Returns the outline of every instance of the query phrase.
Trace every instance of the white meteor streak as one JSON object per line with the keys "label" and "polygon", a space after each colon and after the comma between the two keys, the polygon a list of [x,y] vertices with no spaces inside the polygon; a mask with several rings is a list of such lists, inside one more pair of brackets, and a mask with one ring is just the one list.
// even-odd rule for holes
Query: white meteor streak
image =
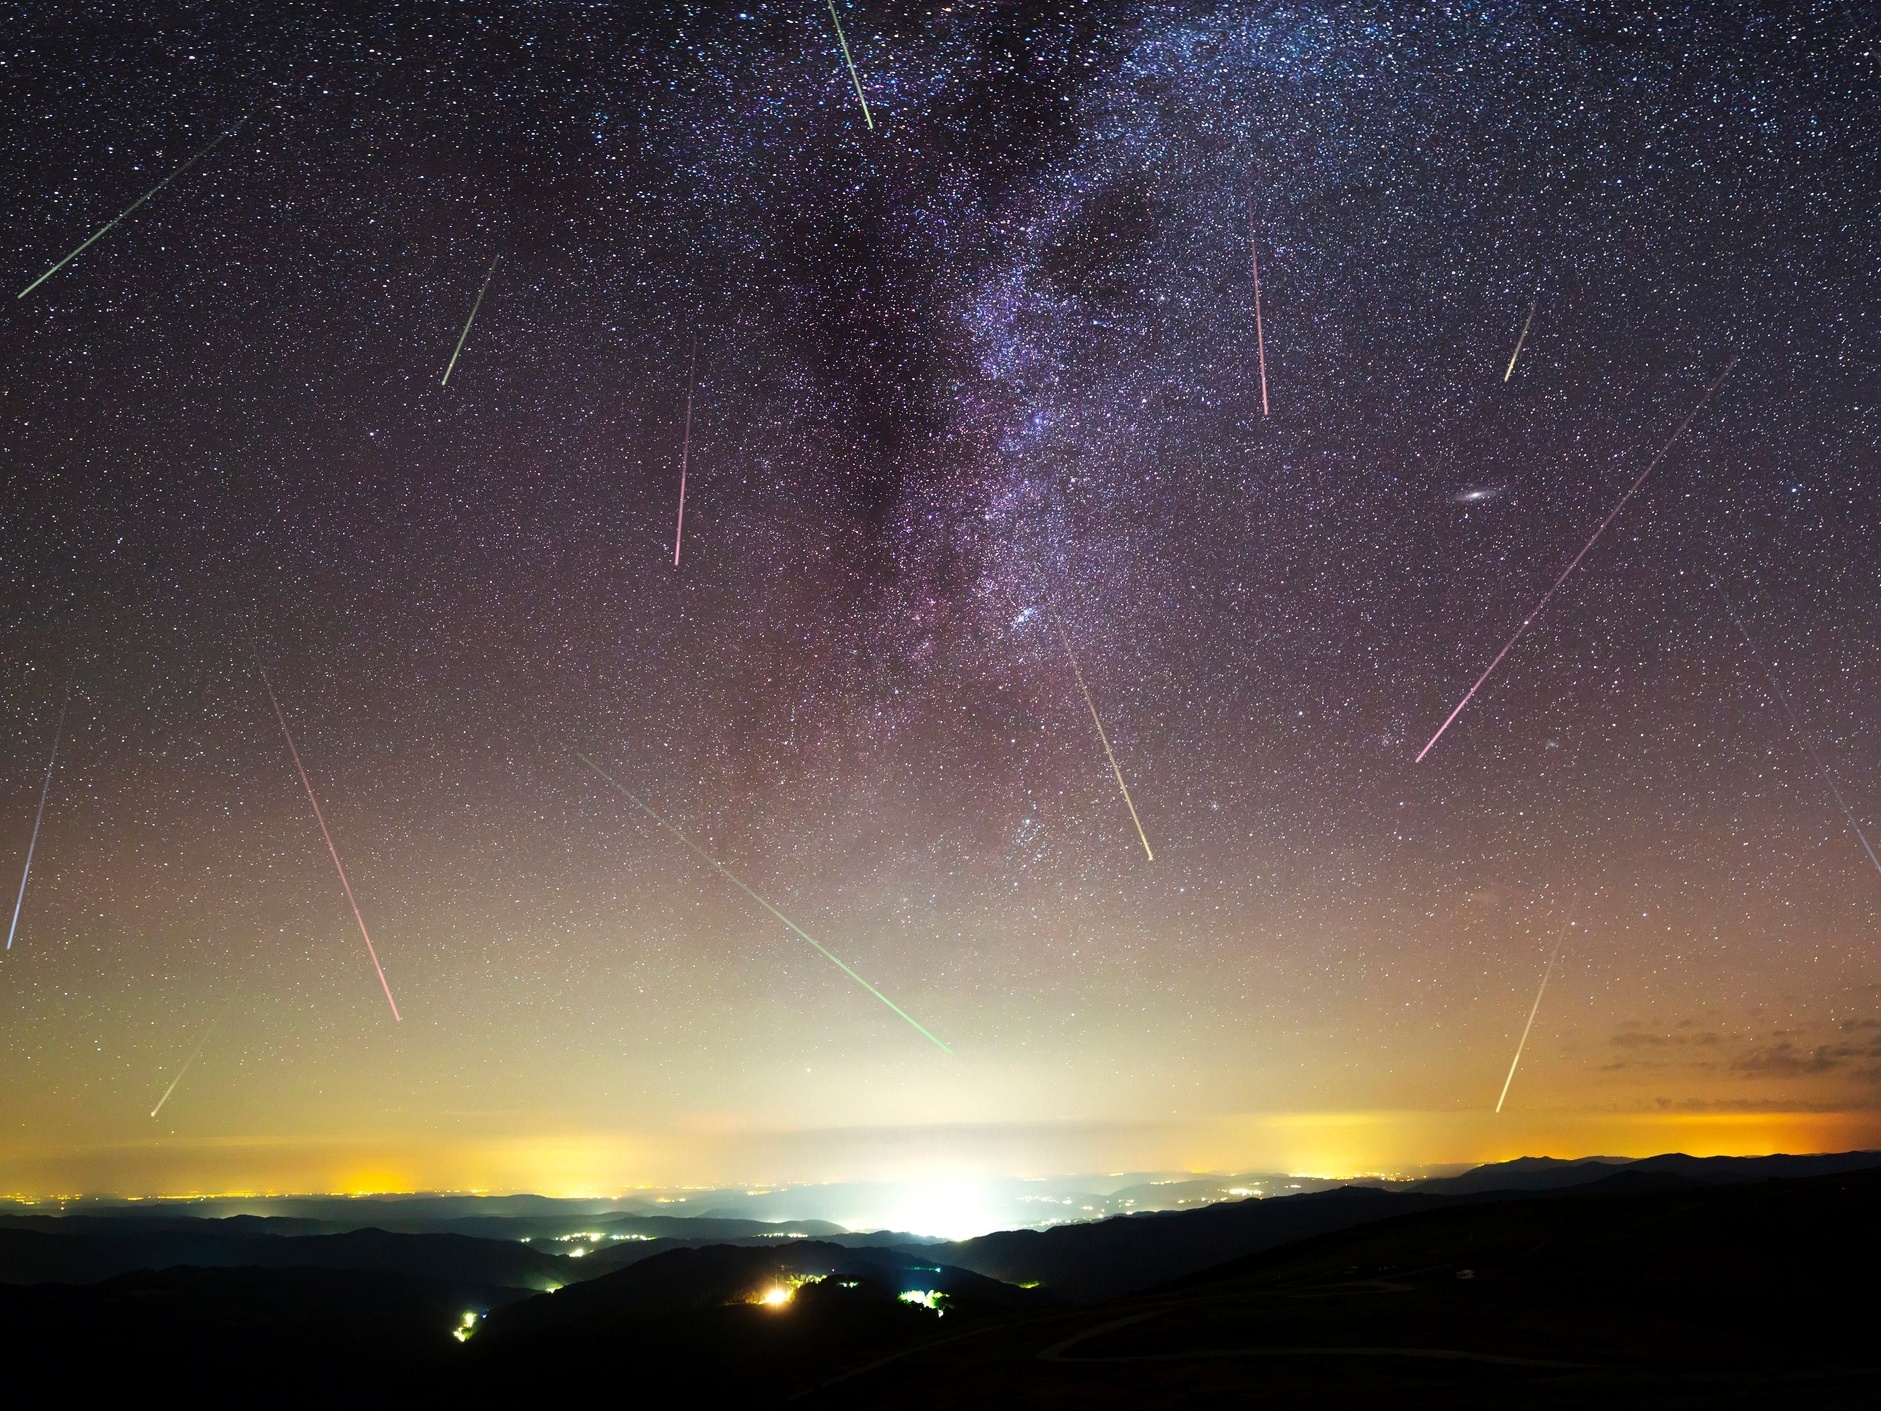
{"label": "white meteor streak", "polygon": [[363,938],[396,1021],[400,1021],[401,1017],[347,877],[285,719],[266,672],[257,657],[256,664],[287,743],[343,889]]}
{"label": "white meteor streak", "polygon": [[695,843],[680,829],[667,821],[587,755],[575,750],[574,755],[629,800],[653,821],[671,834],[684,846],[826,958],[944,1052],[952,1054],[951,1048],[940,1040],[892,1001]]}
{"label": "white meteor streak", "polygon": [[192,166],[227,138],[231,133],[222,133],[205,144],[173,171],[18,293],[15,299],[23,299],[57,273]]}
{"label": "white meteor streak", "polygon": [[1114,775],[1149,861],[1154,862],[1154,856],[1109,741],[1081,672],[1079,664],[1061,627],[1054,623],[1066,654],[1073,668],[1075,677],[1083,695]]}
{"label": "white meteor streak", "polygon": [[1531,300],[1527,316],[1519,336],[1503,379],[1505,383],[1509,381],[1535,314],[1537,301]]}
{"label": "white meteor streak", "polygon": [[1269,413],[1267,378],[1264,351],[1264,333],[1262,319],[1262,306],[1257,254],[1255,243],[1252,211],[1250,211],[1250,259],[1254,293],[1259,374],[1262,402],[1262,412],[1264,419]]}
{"label": "white meteor streak", "polygon": [[1495,1109],[1496,1114],[1501,1111],[1538,1010],[1548,982],[1567,934],[1572,925],[1571,914],[1570,919],[1564,926],[1558,937],[1533,1004]]}
{"label": "white meteor streak", "polygon": [[[1830,771],[1818,753],[1811,738],[1801,725],[1776,677],[1773,666],[1764,666],[1764,672],[1771,691],[1780,705],[1797,739],[1801,742],[1845,819],[1877,873],[1881,873],[1881,863]],[[1745,641],[1754,661],[1764,665],[1757,645],[1721,587],[1714,580],[1712,585],[1723,603],[1727,614]]]}
{"label": "white meteor streak", "polygon": [[30,870],[55,768],[64,720],[69,709],[70,695],[68,691],[55,728],[52,747],[26,855],[20,885],[6,943],[8,952],[12,947],[30,875]]}
{"label": "white meteor streak", "polygon": [[1739,360],[1733,357],[1688,413],[1670,437],[1596,528],[1588,540],[1534,607],[1416,757],[1414,762],[1420,763],[1461,713],[1561,587],[1573,573],[1628,502],[1678,441],[1692,421]]}
{"label": "white meteor streak", "polygon": [[696,336],[690,357],[685,417],[685,428],[682,443],[682,460],[676,524],[675,547],[673,560],[675,568],[679,567],[683,537],[683,524],[689,460],[690,431],[692,420],[696,367]]}
{"label": "white meteor streak", "polygon": [[227,1011],[226,1009],[213,1019],[194,1049],[150,1114],[155,1119],[182,1079],[202,1052],[220,1020]]}
{"label": "white meteor streak", "polygon": [[493,257],[456,345],[440,385],[446,386],[462,351],[501,256],[500,252]]}
{"label": "white meteor streak", "polygon": [[873,132],[874,126],[872,118],[853,58],[841,26],[834,0],[828,0],[831,17],[843,56],[848,67],[868,129]]}

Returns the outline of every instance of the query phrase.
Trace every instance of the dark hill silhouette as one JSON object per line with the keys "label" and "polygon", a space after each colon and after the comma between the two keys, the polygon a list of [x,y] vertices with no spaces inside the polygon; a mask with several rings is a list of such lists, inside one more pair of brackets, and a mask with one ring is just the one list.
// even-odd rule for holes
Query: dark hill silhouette
{"label": "dark hill silhouette", "polygon": [[99,1405],[117,1397],[164,1402],[191,1395],[212,1406],[429,1406],[445,1404],[437,1389],[461,1369],[463,1348],[450,1337],[466,1310],[494,1307],[519,1293],[381,1271],[313,1269],[176,1269],[126,1275],[95,1285],[0,1286],[0,1358],[4,1360],[15,1405]]}
{"label": "dark hill silhouette", "polygon": [[[776,1250],[792,1242],[786,1237],[770,1235],[758,1237],[640,1237],[607,1241],[591,1246],[571,1275],[569,1282],[590,1280],[675,1249],[693,1249],[721,1246]],[[939,1241],[926,1241],[917,1245],[904,1245],[907,1235],[885,1232],[873,1234],[843,1234],[818,1236],[815,1242],[855,1249],[896,1250],[900,1256],[916,1258]]]}
{"label": "dark hill silhouette", "polygon": [[486,1286],[541,1291],[565,1284],[580,1265],[537,1252],[525,1245],[442,1234],[395,1234],[373,1230],[303,1237],[228,1234],[216,1229],[143,1231],[120,1224],[120,1233],[48,1233],[36,1230],[0,1229],[0,1284],[93,1283],[129,1272],[186,1266],[232,1268],[309,1268],[373,1270]]}
{"label": "dark hill silhouette", "polygon": [[488,1239],[552,1239],[580,1232],[639,1237],[736,1238],[855,1237],[841,1227],[821,1220],[774,1222],[723,1216],[647,1215],[597,1207],[601,1202],[519,1197],[422,1196],[406,1198],[286,1197],[122,1202],[84,1201],[54,1216],[26,1207],[0,1207],[0,1228],[50,1228],[104,1233],[131,1225],[141,1229],[219,1228],[246,1233],[306,1235],[377,1229],[399,1233],[453,1233]]}
{"label": "dark hill silhouette", "polygon": [[618,1314],[714,1307],[746,1302],[766,1290],[801,1279],[866,1280],[893,1296],[912,1290],[942,1292],[956,1300],[990,1308],[1036,1307],[1045,1297],[965,1270],[932,1263],[917,1254],[890,1248],[854,1249],[822,1242],[806,1241],[777,1246],[756,1247],[721,1245],[670,1250],[603,1277],[568,1286],[555,1293],[515,1303],[494,1319],[479,1337],[498,1339],[521,1335],[525,1330],[609,1319]]}
{"label": "dark hill silhouette", "polygon": [[[947,1329],[1049,1302],[1048,1298],[892,1249],[851,1249],[821,1241],[763,1248],[721,1246],[669,1251],[605,1277],[521,1301],[497,1311],[470,1341],[467,1371],[480,1391],[528,1392],[544,1367],[580,1365],[604,1348],[610,1366],[635,1368],[635,1384],[642,1394],[662,1394],[653,1404],[770,1404],[834,1366],[920,1343]],[[901,1293],[941,1294],[942,1311],[907,1303]],[[796,1286],[786,1304],[767,1305],[762,1295]]]}
{"label": "dark hill silhouette", "polygon": [[32,1230],[46,1233],[123,1235],[128,1232],[220,1233],[226,1235],[296,1236],[344,1233],[353,1228],[372,1228],[290,1217],[268,1217],[248,1215],[213,1218],[185,1214],[143,1213],[132,1216],[75,1213],[54,1215],[0,1214],[0,1229]]}
{"label": "dark hill silhouette", "polygon": [[1569,1162],[1532,1158],[1478,1168],[1461,1176],[1417,1183],[1413,1188],[1350,1186],[1330,1191],[1222,1203],[1193,1210],[1144,1213],[1038,1231],[1008,1231],[926,1248],[929,1257],[1014,1284],[1037,1283],[1068,1299],[1114,1298],[1237,1257],[1323,1233],[1448,1204],[1616,1183],[1615,1189],[1650,1189],[1672,1184],[1732,1184],[1881,1167],[1881,1153],[1859,1152],[1812,1156],[1694,1158],[1675,1153],[1631,1162],[1608,1157]]}
{"label": "dark hill silhouette", "polygon": [[1524,1158],[1480,1166],[1459,1175],[1416,1182],[1407,1188],[1417,1192],[1450,1193],[1560,1189],[1603,1180],[1621,1171],[1674,1173],[1697,1181],[1723,1184],[1806,1177],[1881,1167],[1881,1152],[1861,1151],[1835,1154],[1696,1158],[1678,1152],[1635,1160],[1611,1157],[1592,1157],[1569,1161],[1550,1158]]}
{"label": "dark hill silhouette", "polygon": [[1411,1190],[1450,1193],[1496,1190],[1551,1190],[1598,1180],[1632,1163],[1628,1158],[1595,1156],[1569,1160],[1547,1157],[1523,1157],[1504,1162],[1481,1165],[1454,1176],[1415,1181],[1404,1188]]}
{"label": "dark hill silhouette", "polygon": [[1061,1226],[1041,1231],[1008,1231],[925,1249],[933,1259],[1013,1284],[1037,1283],[1065,1298],[1089,1300],[1120,1296],[1246,1254],[1332,1230],[1480,1197],[1345,1187],[1330,1191],[1223,1203],[1192,1210],[1120,1216],[1090,1224]]}
{"label": "dark hill silhouette", "polygon": [[930,1411],[967,1406],[1051,1406],[1107,1411],[1152,1407],[1257,1405],[1268,1408],[1583,1408],[1866,1408],[1881,1404],[1881,1356],[1875,1354],[1869,1272],[1881,1258],[1881,1169],[1758,1183],[1704,1181],[1672,1170],[1620,1171],[1600,1183],[1549,1195],[1465,1200],[1315,1237],[1233,1261],[1117,1302],[1006,1318],[971,1337],[887,1357],[826,1379],[800,1406]]}
{"label": "dark hill silhouette", "polygon": [[764,1222],[750,1219],[708,1215],[694,1217],[626,1215],[609,1217],[595,1224],[595,1229],[612,1233],[689,1238],[704,1237],[797,1237],[819,1238],[850,1233],[841,1226],[825,1221]]}
{"label": "dark hill silhouette", "polygon": [[1525,1196],[1544,1194],[1568,1198],[1639,1191],[1662,1191],[1694,1188],[1710,1184],[1673,1171],[1626,1168],[1594,1181],[1563,1188],[1550,1192],[1492,1191],[1484,1193],[1496,1199],[1519,1199]]}

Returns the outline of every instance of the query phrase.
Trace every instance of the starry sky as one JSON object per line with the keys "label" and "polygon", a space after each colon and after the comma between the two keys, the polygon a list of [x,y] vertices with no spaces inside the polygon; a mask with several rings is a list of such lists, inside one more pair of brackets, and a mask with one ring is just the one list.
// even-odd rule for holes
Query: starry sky
{"label": "starry sky", "polygon": [[[1881,1141],[1881,875],[1855,831],[1881,836],[1877,580],[1881,27],[1868,7],[1315,4],[839,3],[873,128],[866,124],[825,5],[471,4],[13,6],[3,33],[5,338],[0,343],[0,860],[16,885],[62,703],[71,696],[15,942],[0,962],[0,1192],[533,1188],[1170,1168],[1363,1172],[1514,1155],[1841,1149]],[[1739,363],[1434,750],[1422,745],[1732,357]],[[945,1044],[945,1053],[596,777],[585,753]],[[257,672],[266,666],[402,1014],[393,1020]],[[225,140],[24,299],[10,296],[220,133]],[[1067,658],[1077,658],[1155,857],[1146,857]],[[1562,947],[1503,1113],[1492,1110],[1555,943]],[[501,256],[447,386],[439,383],[493,258]],[[672,564],[682,442],[689,468],[682,563]]]}

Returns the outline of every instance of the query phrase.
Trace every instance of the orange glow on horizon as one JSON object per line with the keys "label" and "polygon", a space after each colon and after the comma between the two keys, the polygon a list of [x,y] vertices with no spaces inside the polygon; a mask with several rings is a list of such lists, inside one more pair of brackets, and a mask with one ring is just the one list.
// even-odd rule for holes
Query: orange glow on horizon
{"label": "orange glow on horizon", "polygon": [[[948,1163],[967,1182],[998,1177],[1052,1177],[1109,1170],[1214,1172],[1261,1171],[1334,1179],[1415,1175],[1431,1167],[1476,1165],[1521,1157],[1648,1156],[1677,1151],[1696,1156],[1794,1154],[1881,1148],[1881,1111],[1492,1113],[1483,1111],[1342,1111],[1245,1114],[1147,1129],[1120,1129],[1111,1142],[1082,1136],[1075,1142],[1046,1123],[974,1160],[961,1158],[959,1129],[845,1133],[841,1151],[822,1133],[722,1132],[705,1141],[697,1131],[571,1133],[550,1137],[405,1143],[371,1138],[306,1143],[236,1139],[152,1147],[145,1143],[57,1151],[0,1149],[0,1186],[13,1201],[40,1203],[100,1196],[158,1199],[257,1199],[294,1194],[329,1194],[360,1198],[420,1194],[533,1194],[563,1198],[614,1199],[634,1193],[739,1187],[752,1190],[850,1180],[933,1182],[937,1166]],[[1115,1160],[1090,1160],[1095,1148],[1114,1147]]]}

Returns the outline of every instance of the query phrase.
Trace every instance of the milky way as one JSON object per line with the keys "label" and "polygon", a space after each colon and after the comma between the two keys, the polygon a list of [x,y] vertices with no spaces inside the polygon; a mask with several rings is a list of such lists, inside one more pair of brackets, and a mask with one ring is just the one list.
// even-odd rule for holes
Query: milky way
{"label": "milky way", "polygon": [[[132,1157],[61,1167],[52,1153],[145,1140],[154,1079],[239,983],[245,998],[162,1121],[204,1151],[361,1138],[393,1152],[384,1181],[434,1179],[415,1150],[563,1134],[1193,1123],[1261,1113],[1485,1110],[1567,895],[1579,919],[1510,1102],[1566,1115],[1864,1111],[1877,1101],[1876,877],[1845,839],[1708,583],[1742,602],[1856,818],[1875,823],[1877,404],[1877,29],[1860,5],[1778,19],[1663,6],[1649,23],[1548,6],[839,4],[855,82],[823,5],[567,5],[179,11],[35,8],[9,27],[5,250],[19,288],[220,132],[227,139],[8,313],[3,377],[5,742],[0,844],[22,854],[49,723],[77,684],[19,945],[0,973],[0,1185],[125,1181]],[[581,748],[941,1034],[954,1055],[911,1044],[905,1027],[621,812],[567,752]],[[376,1010],[248,659],[266,657],[400,994],[404,1025]],[[1738,369],[1424,766],[1415,751],[1729,358]],[[1148,867],[1054,637],[1065,624],[1157,849]],[[260,1169],[194,1155],[152,1177],[209,1189]],[[1257,232],[1270,415],[1263,418],[1249,226]],[[469,298],[498,250],[502,261],[448,380]],[[684,440],[684,563],[672,563]],[[266,1179],[327,1181],[318,1161]]]}

